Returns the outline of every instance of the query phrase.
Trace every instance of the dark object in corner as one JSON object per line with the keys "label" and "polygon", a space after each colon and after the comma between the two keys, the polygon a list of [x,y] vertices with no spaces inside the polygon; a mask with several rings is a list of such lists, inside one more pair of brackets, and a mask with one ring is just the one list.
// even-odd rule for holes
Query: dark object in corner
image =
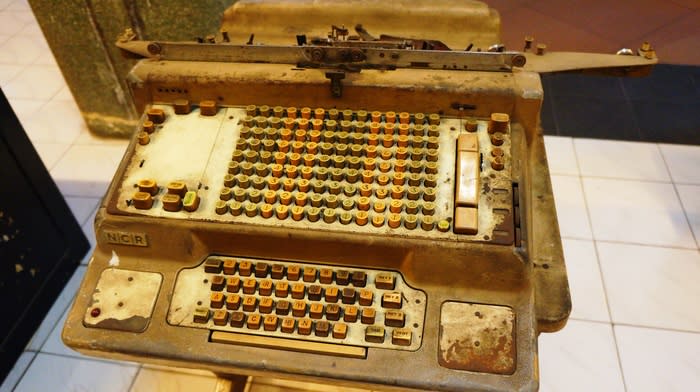
{"label": "dark object in corner", "polygon": [[3,93],[0,91],[0,202],[0,296],[3,302],[3,315],[0,319],[0,382],[6,377],[54,302],[88,250],[89,244],[79,225],[22,128]]}

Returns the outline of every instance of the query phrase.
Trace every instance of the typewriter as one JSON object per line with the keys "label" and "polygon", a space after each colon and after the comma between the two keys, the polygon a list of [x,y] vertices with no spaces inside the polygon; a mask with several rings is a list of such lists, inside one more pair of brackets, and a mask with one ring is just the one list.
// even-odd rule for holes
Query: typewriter
{"label": "typewriter", "polygon": [[[130,73],[131,92],[144,114],[99,210],[95,224],[97,246],[63,332],[64,342],[84,354],[210,370],[218,374],[269,375],[388,390],[537,390],[537,334],[556,331],[565,325],[571,304],[539,117],[543,94],[539,77],[527,64],[543,62],[528,44],[523,51],[507,51],[501,46],[452,50],[438,40],[372,35],[363,27],[334,26],[327,36],[289,35],[290,44],[256,44],[252,35],[243,43],[244,27],[191,42],[140,41],[129,31],[116,44],[141,59]],[[287,3],[239,2],[238,16],[248,9],[279,16]],[[641,67],[652,63],[648,55],[619,60],[612,55],[600,64],[614,70],[623,63]],[[560,70],[571,65],[551,54]]]}

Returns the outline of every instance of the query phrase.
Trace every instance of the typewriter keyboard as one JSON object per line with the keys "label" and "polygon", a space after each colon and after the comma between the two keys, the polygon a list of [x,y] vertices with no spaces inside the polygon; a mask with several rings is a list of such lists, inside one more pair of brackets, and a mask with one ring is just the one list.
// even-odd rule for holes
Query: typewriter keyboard
{"label": "typewriter keyboard", "polygon": [[174,325],[245,334],[338,344],[414,351],[420,347],[426,304],[426,294],[408,286],[398,272],[360,269],[233,257],[211,256],[196,268],[183,270],[179,273],[168,316],[169,323]]}

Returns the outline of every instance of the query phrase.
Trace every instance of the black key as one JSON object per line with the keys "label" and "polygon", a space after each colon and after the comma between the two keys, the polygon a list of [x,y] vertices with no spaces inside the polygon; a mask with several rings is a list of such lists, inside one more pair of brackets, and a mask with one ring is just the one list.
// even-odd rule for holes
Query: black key
{"label": "black key", "polygon": [[354,304],[356,295],[356,292],[354,288],[343,288],[342,293],[342,303],[347,304]]}
{"label": "black key", "polygon": [[352,273],[352,282],[355,287],[365,287],[367,280],[367,276],[365,272],[361,271],[357,271]]}
{"label": "black key", "polygon": [[336,283],[340,285],[348,285],[350,281],[350,275],[349,271],[341,270],[336,272]]}
{"label": "black key", "polygon": [[322,287],[318,285],[312,285],[308,287],[308,296],[309,300],[318,301],[321,299],[322,293]]}
{"label": "black key", "polygon": [[290,310],[291,305],[289,301],[283,300],[281,300],[276,303],[276,309],[275,313],[279,315],[288,315]]}
{"label": "black key", "polygon": [[282,279],[284,275],[284,266],[280,264],[273,264],[271,268],[271,277],[274,279]]}
{"label": "black key", "polygon": [[230,319],[230,324],[232,327],[236,327],[240,328],[243,327],[245,320],[245,313],[237,311],[233,311],[235,312],[231,312]]}
{"label": "black key", "polygon": [[255,276],[258,278],[264,278],[267,276],[269,268],[269,264],[262,262],[258,262],[255,266]]}
{"label": "black key", "polygon": [[329,304],[327,305],[326,306],[326,317],[328,320],[335,321],[339,320],[340,316],[340,306],[336,304]]}
{"label": "black key", "polygon": [[221,275],[217,275],[212,277],[211,282],[211,290],[214,291],[222,291],[225,286],[226,280],[225,282],[225,278]]}
{"label": "black key", "polygon": [[326,321],[322,320],[318,321],[316,321],[315,326],[315,332],[316,336],[324,337],[328,336],[330,329],[330,323]]}
{"label": "black key", "polygon": [[222,260],[220,259],[214,258],[210,258],[205,261],[205,267],[204,265],[205,272],[210,273],[220,273],[222,269]]}

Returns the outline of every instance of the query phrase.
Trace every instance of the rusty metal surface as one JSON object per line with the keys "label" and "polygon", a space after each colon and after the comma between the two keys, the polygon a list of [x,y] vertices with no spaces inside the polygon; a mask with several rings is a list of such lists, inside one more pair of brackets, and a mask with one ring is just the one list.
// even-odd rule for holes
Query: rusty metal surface
{"label": "rusty metal surface", "polygon": [[[160,289],[162,278],[159,273],[137,271],[120,269],[113,266],[102,271],[100,278],[92,296],[90,305],[85,309],[84,322],[85,326],[105,329],[138,332],[144,331],[150,321],[157,295]],[[110,262],[114,265],[118,265],[118,258],[113,257]]]}
{"label": "rusty metal surface", "polygon": [[[512,121],[509,137],[512,158],[508,184],[517,183],[520,218],[511,217],[513,232],[521,232],[522,243],[505,245],[437,237],[412,237],[308,227],[301,228],[143,216],[121,215],[115,203],[132,162],[138,139],[134,138],[96,217],[97,246],[74,305],[67,318],[62,337],[67,344],[83,353],[110,358],[207,369],[220,374],[247,374],[316,381],[381,390],[490,391],[533,391],[538,388],[537,333],[564,325],[570,306],[566,277],[539,122],[542,90],[538,74],[516,70],[511,73],[440,71],[405,69],[388,72],[368,70],[344,78],[342,98],[330,95],[329,82],[321,70],[297,70],[282,64],[233,64],[145,60],[139,63],[130,75],[129,84],[140,109],[185,98],[194,103],[211,99],[223,106],[273,104],[302,107],[372,108],[383,111],[434,112],[453,119],[486,118],[493,112],[509,113]],[[235,255],[315,264],[399,271],[409,286],[423,291],[427,298],[421,346],[415,352],[368,347],[365,359],[277,350],[272,348],[210,343],[210,330],[173,326],[166,322],[179,271],[199,265],[210,254]],[[161,273],[163,278],[149,326],[138,334],[84,326],[83,320],[103,271],[108,269],[115,254],[123,269]],[[283,13],[271,15],[276,6],[266,2],[244,2],[252,9],[268,9],[264,23],[314,9],[311,1]],[[478,313],[491,315],[480,319],[474,311],[467,320],[469,335],[450,322],[458,319],[446,304],[458,304],[457,311],[485,305]],[[244,12],[237,15],[240,33],[264,22],[259,19],[245,20]],[[134,241],[109,241],[117,233],[127,234],[127,238],[146,238],[134,247]],[[496,201],[512,207],[515,195],[510,189]],[[475,3],[472,12],[494,16],[480,3]],[[223,27],[230,26],[235,18],[227,14]],[[474,336],[479,336],[479,347],[474,346]],[[368,25],[371,31],[388,31]],[[539,268],[545,260],[551,268]]]}
{"label": "rusty metal surface", "polygon": [[447,302],[442,305],[440,323],[440,340],[438,361],[440,365],[452,369],[501,374],[510,374],[514,373],[516,360],[515,315],[509,307],[466,303]]}
{"label": "rusty metal surface", "polygon": [[451,69],[463,71],[471,70],[480,71],[510,71],[514,66],[521,67],[527,61],[521,52],[492,52],[444,51],[413,49],[399,49],[379,47],[354,48],[350,45],[329,47],[321,46],[309,46],[237,45],[225,42],[214,43],[143,41],[130,40],[116,42],[119,47],[132,53],[146,57],[166,61],[192,61],[289,64],[305,68],[339,68],[355,70],[368,69],[380,69],[391,70],[399,68]]}

